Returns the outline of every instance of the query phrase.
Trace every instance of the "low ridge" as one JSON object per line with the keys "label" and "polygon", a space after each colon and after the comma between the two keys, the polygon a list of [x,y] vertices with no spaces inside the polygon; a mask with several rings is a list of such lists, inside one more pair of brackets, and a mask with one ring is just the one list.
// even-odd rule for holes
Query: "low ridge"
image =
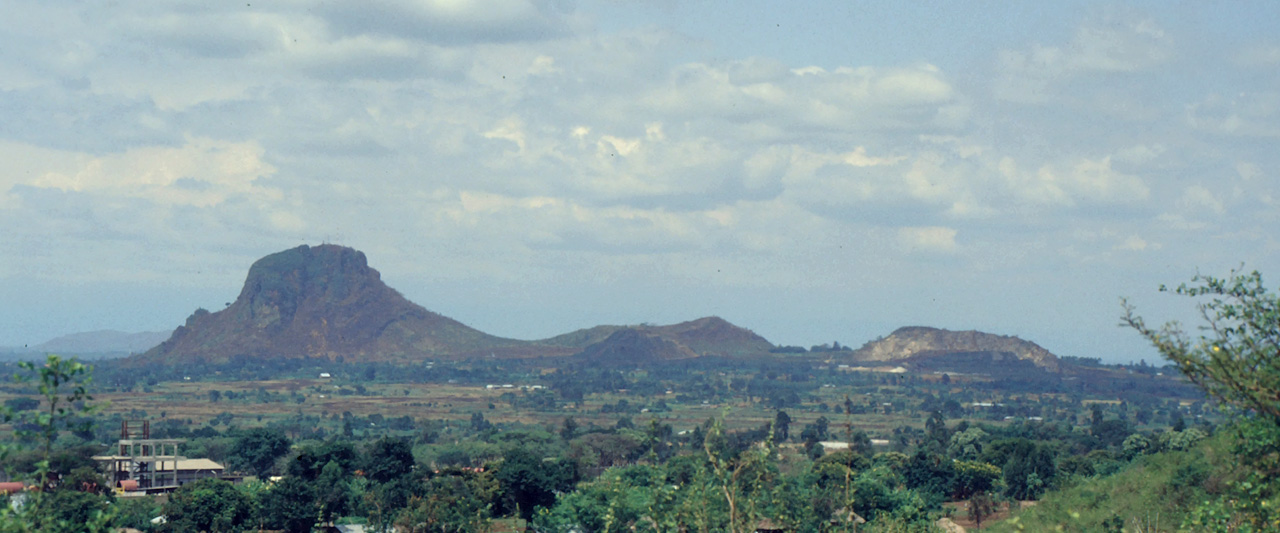
{"label": "low ridge", "polygon": [[580,355],[589,360],[647,361],[681,359],[703,356],[755,356],[768,354],[773,345],[768,341],[750,330],[736,326],[718,317],[706,317],[669,326],[601,326],[560,336],[553,339],[584,341],[603,338],[586,346]]}

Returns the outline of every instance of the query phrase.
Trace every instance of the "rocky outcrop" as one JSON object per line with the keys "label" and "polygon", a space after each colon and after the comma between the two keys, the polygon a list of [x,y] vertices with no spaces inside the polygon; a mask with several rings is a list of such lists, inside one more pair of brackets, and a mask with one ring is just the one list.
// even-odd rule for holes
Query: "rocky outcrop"
{"label": "rocky outcrop", "polygon": [[410,302],[383,282],[378,271],[368,266],[364,253],[337,245],[303,246],[263,257],[251,266],[239,297],[225,309],[213,313],[200,308],[161,345],[137,357],[141,360],[170,362],[194,359],[220,363],[236,356],[296,358],[311,357],[384,360],[447,356],[505,348],[519,348],[528,343],[491,336]]}
{"label": "rocky outcrop", "polygon": [[1060,369],[1058,357],[1032,342],[1012,336],[1005,336],[975,331],[955,331],[926,327],[904,327],[895,331],[888,337],[868,343],[852,353],[851,357],[854,362],[896,362],[908,359],[953,354],[972,354],[977,353],[1010,354],[1019,359],[1030,361],[1040,368],[1056,372]]}
{"label": "rocky outcrop", "polygon": [[766,339],[714,316],[668,326],[599,326],[540,341],[523,341],[492,336],[410,302],[383,282],[378,271],[368,266],[364,253],[337,245],[303,246],[262,257],[251,266],[239,296],[223,310],[212,312],[199,308],[160,345],[130,359],[133,363],[180,364],[187,362],[223,363],[237,357],[264,358],[343,358],[348,361],[409,361],[437,358],[565,356],[586,351],[589,357],[605,360],[668,360],[710,355],[724,356],[766,354],[772,346]]}

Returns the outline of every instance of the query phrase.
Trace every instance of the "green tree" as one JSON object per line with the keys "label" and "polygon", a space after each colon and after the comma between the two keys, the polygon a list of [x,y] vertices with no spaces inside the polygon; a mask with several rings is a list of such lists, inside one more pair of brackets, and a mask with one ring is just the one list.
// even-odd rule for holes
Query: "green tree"
{"label": "green tree", "polygon": [[1181,373],[1212,396],[1228,404],[1256,412],[1280,426],[1280,356],[1280,298],[1266,290],[1259,272],[1246,274],[1234,269],[1225,279],[1200,274],[1192,278],[1192,285],[1183,284],[1172,291],[1163,285],[1159,290],[1196,299],[1198,308],[1206,324],[1202,329],[1209,334],[1193,339],[1184,332],[1180,324],[1172,321],[1158,328],[1149,327],[1128,302],[1124,302],[1123,324],[1135,329],[1152,343],[1162,355],[1177,365]]}
{"label": "green tree", "polygon": [[289,452],[291,442],[281,431],[264,428],[255,428],[245,432],[236,439],[231,451],[231,462],[233,467],[246,470],[256,476],[261,477],[269,476],[274,469],[276,460]]}
{"label": "green tree", "polygon": [[1045,489],[1048,481],[1052,479],[1055,473],[1054,457],[1046,446],[1040,446],[1024,439],[1017,439],[1003,470],[1003,478],[1006,486],[1005,491],[1006,495],[1017,500],[1037,500]]}
{"label": "green tree", "polygon": [[329,523],[350,512],[353,495],[350,473],[344,470],[337,460],[331,460],[325,464],[315,482],[316,494],[316,501],[320,511],[320,518],[322,522]]}
{"label": "green tree", "polygon": [[311,446],[303,447],[287,468],[288,473],[302,478],[308,481],[315,481],[320,475],[329,462],[336,462],[340,471],[351,472],[358,466],[359,457],[354,447],[349,442],[331,441],[318,446]]}
{"label": "green tree", "polygon": [[996,488],[1003,475],[1002,469],[994,465],[975,461],[955,461],[955,476],[952,487],[952,496],[961,500],[967,499],[975,494],[989,492]]}
{"label": "green tree", "polygon": [[310,484],[295,476],[287,476],[274,484],[260,496],[259,512],[263,524],[266,528],[280,530],[290,533],[309,533],[317,521],[319,513],[316,503],[315,488]]}
{"label": "green tree", "polygon": [[1151,441],[1140,433],[1136,433],[1129,436],[1123,441],[1122,446],[1124,457],[1128,459],[1132,459],[1152,451]]}
{"label": "green tree", "polygon": [[16,381],[23,382],[31,380],[33,376],[38,378],[37,389],[44,400],[45,408],[22,419],[38,428],[35,432],[40,440],[44,461],[40,477],[40,485],[49,489],[48,462],[52,455],[52,448],[60,431],[77,429],[77,420],[83,416],[97,411],[97,407],[87,402],[93,399],[87,392],[87,387],[92,380],[92,367],[84,365],[75,359],[65,360],[56,355],[48,355],[44,366],[37,366],[31,362],[20,362],[19,367],[30,374],[16,376]]}
{"label": "green tree", "polygon": [[874,452],[870,437],[864,430],[859,429],[852,432],[848,444],[851,451],[865,457],[871,457]]}
{"label": "green tree", "polygon": [[162,510],[167,519],[162,531],[183,532],[204,532],[215,533],[244,531],[251,527],[253,506],[249,498],[228,482],[216,479],[204,479],[199,481],[182,486],[170,495]]}
{"label": "green tree", "polygon": [[424,486],[425,495],[421,497],[415,496],[410,498],[408,505],[396,521],[399,530],[408,533],[469,533],[487,531],[490,523],[490,506],[486,501],[482,490],[475,484],[476,480],[463,476],[445,475],[432,478]]}
{"label": "green tree", "polygon": [[367,451],[363,469],[365,476],[375,483],[388,483],[402,476],[411,475],[416,465],[409,440],[385,437],[373,443]]}
{"label": "green tree", "polygon": [[511,512],[517,511],[521,519],[530,520],[538,507],[550,507],[556,502],[555,491],[571,489],[573,482],[572,465],[566,461],[544,461],[541,455],[525,447],[517,447],[509,450],[504,454],[502,462],[498,466],[496,475],[502,495],[501,500],[504,510]]}
{"label": "green tree", "polygon": [[987,439],[988,435],[984,430],[976,427],[971,427],[961,431],[957,431],[950,436],[949,443],[947,449],[947,454],[955,459],[962,460],[972,460],[978,458],[982,453],[984,446],[983,442]]}
{"label": "green tree", "polygon": [[572,440],[577,434],[579,429],[579,425],[573,417],[569,416],[564,419],[560,434],[563,439],[567,441]]}
{"label": "green tree", "polygon": [[[1239,410],[1243,415],[1230,430],[1235,438],[1232,451],[1240,466],[1242,479],[1218,499],[1205,502],[1191,511],[1184,526],[1194,529],[1237,527],[1242,520],[1260,530],[1273,530],[1280,526],[1280,517],[1274,509],[1280,506],[1280,422],[1280,324],[1280,297],[1266,289],[1258,272],[1245,273],[1234,269],[1224,278],[1197,274],[1190,282],[1171,290],[1162,286],[1160,290],[1193,299],[1205,323],[1200,329],[1204,333],[1193,338],[1175,321],[1159,327],[1150,327],[1126,300],[1121,325],[1127,325],[1148,339],[1163,356],[1175,363],[1181,372],[1210,396]],[[1171,448],[1181,447],[1199,438],[1178,417],[1174,428],[1178,441],[1171,435],[1162,443]]]}
{"label": "green tree", "polygon": [[146,532],[154,531],[158,527],[150,521],[161,514],[161,506],[150,498],[122,498],[117,500],[114,505],[116,514],[111,525],[116,528],[130,528]]}
{"label": "green tree", "polygon": [[[767,439],[763,443],[753,444],[740,451],[730,444],[721,419],[716,418],[709,428],[703,447],[708,460],[710,478],[721,493],[727,508],[727,529],[732,533],[746,530],[762,517],[762,512],[776,493],[771,490],[780,476],[774,458],[778,452],[772,441]],[[824,430],[826,425],[825,418],[819,418]]]}
{"label": "green tree", "polygon": [[778,410],[775,416],[773,428],[774,432],[774,437],[776,442],[786,442],[789,438],[789,427],[792,421],[789,415],[784,411]]}
{"label": "green tree", "polygon": [[[76,469],[71,465],[53,472],[54,444],[60,432],[66,430],[84,430],[85,415],[95,412],[98,407],[88,402],[93,399],[86,391],[92,377],[92,368],[73,359],[65,360],[56,355],[48,355],[44,365],[27,362],[18,363],[23,372],[13,377],[16,383],[34,382],[42,399],[41,408],[20,413],[16,421],[33,429],[18,432],[19,436],[34,438],[39,442],[40,460],[36,463],[35,477],[41,490],[29,492],[26,503],[16,512],[7,505],[0,507],[0,532],[51,531],[106,531],[113,516],[107,505],[109,499],[101,495],[104,484],[93,472],[80,471],[73,479],[89,480],[91,486],[82,487],[75,481],[59,488],[63,473],[70,474]],[[9,443],[0,443],[0,457],[8,464]],[[13,414],[6,407],[0,417],[6,422],[14,420]]]}
{"label": "green tree", "polygon": [[104,530],[108,519],[111,501],[108,497],[98,494],[76,490],[64,489],[43,495],[40,512],[33,521],[34,530],[44,533],[77,533],[87,530]]}

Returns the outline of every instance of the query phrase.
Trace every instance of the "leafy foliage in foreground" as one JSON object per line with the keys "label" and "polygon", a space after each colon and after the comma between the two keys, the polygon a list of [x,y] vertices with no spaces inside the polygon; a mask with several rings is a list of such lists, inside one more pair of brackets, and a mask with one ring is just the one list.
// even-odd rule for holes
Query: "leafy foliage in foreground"
{"label": "leafy foliage in foreground", "polygon": [[1204,334],[1193,340],[1176,322],[1152,329],[1126,301],[1122,323],[1138,331],[1179,368],[1182,373],[1237,415],[1235,423],[1207,440],[1201,431],[1179,427],[1150,438],[1136,433],[1127,436],[1122,443],[1124,455],[1134,461],[1114,475],[1097,477],[1086,471],[1079,484],[1049,494],[1039,505],[996,527],[998,531],[1037,531],[1046,530],[1251,532],[1280,530],[1280,453],[1280,298],[1264,288],[1260,274],[1234,271],[1226,278],[1197,275],[1190,286],[1183,284],[1171,292],[1202,301],[1197,306],[1205,321]]}
{"label": "leafy foliage in foreground", "polygon": [[1266,289],[1258,271],[1246,275],[1234,270],[1226,279],[1197,274],[1191,281],[1199,285],[1181,285],[1171,292],[1202,301],[1197,306],[1206,323],[1201,329],[1207,333],[1194,339],[1183,331],[1180,324],[1173,322],[1152,329],[1126,302],[1123,322],[1143,335],[1167,358],[1176,363],[1182,373],[1212,396],[1227,404],[1258,413],[1280,425],[1280,344],[1280,297]]}

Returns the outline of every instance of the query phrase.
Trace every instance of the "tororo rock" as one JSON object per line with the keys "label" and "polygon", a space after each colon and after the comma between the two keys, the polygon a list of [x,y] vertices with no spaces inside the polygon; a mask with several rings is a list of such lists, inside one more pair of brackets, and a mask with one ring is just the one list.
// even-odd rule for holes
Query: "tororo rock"
{"label": "tororo rock", "polygon": [[1012,336],[1006,336],[974,331],[955,331],[926,327],[904,327],[895,331],[886,338],[870,342],[852,353],[852,359],[857,362],[882,362],[889,363],[922,356],[938,356],[954,353],[992,352],[1012,354],[1019,359],[1028,360],[1040,367],[1055,372],[1059,370],[1059,361],[1056,356],[1034,343]]}

